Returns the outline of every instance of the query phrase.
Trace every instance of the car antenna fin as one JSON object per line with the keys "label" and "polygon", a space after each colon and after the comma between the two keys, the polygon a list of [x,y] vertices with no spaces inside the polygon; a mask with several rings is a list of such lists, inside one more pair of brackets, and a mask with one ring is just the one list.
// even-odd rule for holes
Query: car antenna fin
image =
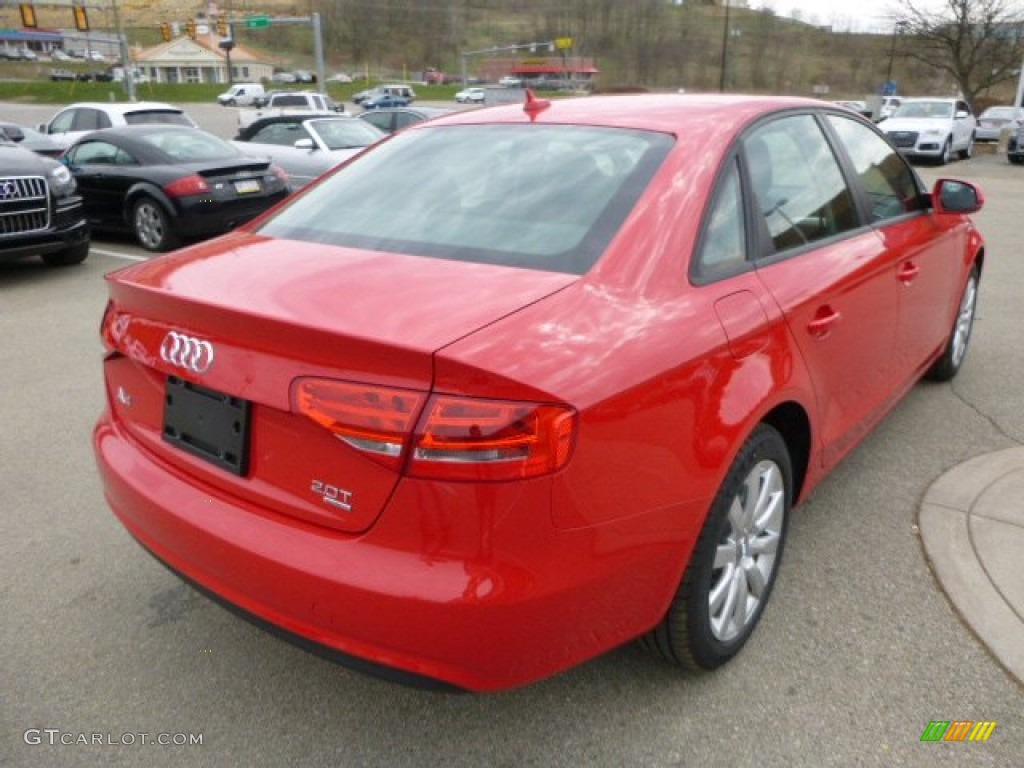
{"label": "car antenna fin", "polygon": [[530,117],[531,121],[535,119],[538,114],[552,105],[549,99],[538,99],[531,88],[525,89],[526,97],[523,109]]}

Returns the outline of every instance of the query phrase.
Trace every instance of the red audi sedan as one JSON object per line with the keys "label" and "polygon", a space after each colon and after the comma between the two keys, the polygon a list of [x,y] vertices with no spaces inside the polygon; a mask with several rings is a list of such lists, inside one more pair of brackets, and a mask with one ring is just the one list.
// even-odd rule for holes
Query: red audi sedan
{"label": "red audi sedan", "polygon": [[525,104],[454,114],[405,130],[366,151],[268,214],[227,235],[111,274],[102,330],[107,406],[95,429],[94,443],[107,499],[122,524],[156,558],[213,597],[279,634],[366,671],[427,685],[489,691],[535,682],[636,638],[670,662],[701,670],[721,666],[745,645],[764,611],[779,569],[791,511],[921,377],[950,380],[964,363],[986,249],[968,216],[984,203],[979,188],[945,179],[929,191],[882,135],[861,116],[816,100],[680,95],[598,97],[550,102],[528,96]]}

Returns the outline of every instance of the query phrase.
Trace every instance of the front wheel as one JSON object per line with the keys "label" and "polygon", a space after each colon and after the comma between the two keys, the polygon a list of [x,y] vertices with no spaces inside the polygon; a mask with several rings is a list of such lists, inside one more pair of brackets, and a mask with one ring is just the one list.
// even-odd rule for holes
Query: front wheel
{"label": "front wheel", "polygon": [[974,323],[979,280],[979,270],[975,266],[969,276],[963,292],[953,327],[942,355],[925,374],[927,379],[940,382],[952,380],[958,373],[966,356]]}
{"label": "front wheel", "polygon": [[178,239],[171,229],[169,218],[163,207],[154,199],[148,196],[142,196],[135,203],[132,209],[132,221],[133,231],[137,240],[145,249],[156,252],[171,250],[178,245]]}
{"label": "front wheel", "polygon": [[968,141],[968,143],[964,149],[959,151],[959,155],[961,159],[966,160],[972,158],[974,149],[974,136],[972,135]]}
{"label": "front wheel", "polygon": [[641,640],[647,649],[674,663],[694,671],[714,670],[737,654],[750,637],[767,604],[781,560],[792,500],[792,467],[786,444],[777,430],[762,423],[742,446],[715,498],[680,585],[664,620]]}
{"label": "front wheel", "polygon": [[938,159],[938,165],[945,165],[949,163],[951,159],[952,150],[951,147],[951,138],[948,138],[943,146],[942,151]]}

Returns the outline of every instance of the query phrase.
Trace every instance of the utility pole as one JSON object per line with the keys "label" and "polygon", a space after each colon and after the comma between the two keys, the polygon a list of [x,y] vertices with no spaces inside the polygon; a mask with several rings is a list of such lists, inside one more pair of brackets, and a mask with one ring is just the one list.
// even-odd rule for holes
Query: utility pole
{"label": "utility pole", "polygon": [[728,59],[728,45],[730,34],[730,20],[731,0],[724,0],[725,10],[722,47],[721,59],[720,92],[724,92],[726,87]]}

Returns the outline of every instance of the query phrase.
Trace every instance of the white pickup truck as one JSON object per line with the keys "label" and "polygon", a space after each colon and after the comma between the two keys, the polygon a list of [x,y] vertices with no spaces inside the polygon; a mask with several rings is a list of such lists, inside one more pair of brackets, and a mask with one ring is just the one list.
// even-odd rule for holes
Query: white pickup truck
{"label": "white pickup truck", "polygon": [[244,129],[257,120],[264,117],[291,114],[319,114],[332,111],[347,115],[343,105],[337,105],[329,97],[314,91],[270,91],[257,104],[256,108],[239,110],[238,115],[239,129]]}

